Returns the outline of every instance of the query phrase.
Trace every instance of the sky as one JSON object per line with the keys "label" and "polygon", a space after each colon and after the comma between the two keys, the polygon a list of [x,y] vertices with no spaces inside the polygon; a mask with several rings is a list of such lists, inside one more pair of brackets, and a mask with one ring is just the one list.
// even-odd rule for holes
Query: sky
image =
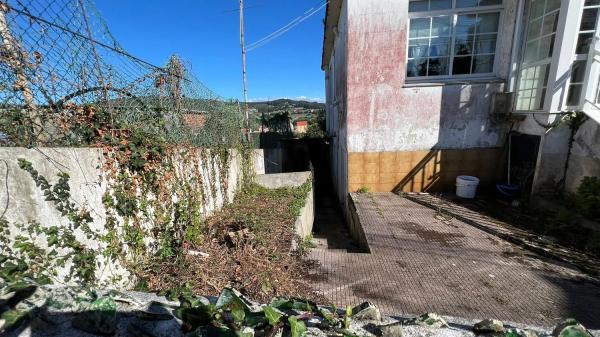
{"label": "sky", "polygon": [[[224,98],[243,99],[239,29],[239,0],[158,0],[130,1],[118,0],[96,0],[96,6],[114,36],[123,48],[131,54],[156,65],[163,66],[172,54],[177,54],[188,64],[192,64],[192,71],[205,85]],[[325,9],[321,8],[318,12],[282,36],[259,48],[248,52],[247,61],[248,101],[255,101],[280,98],[306,99],[323,101],[325,95],[324,73],[320,70],[323,35],[323,21]],[[246,45],[256,42],[304,14],[307,10],[319,8],[324,1],[314,0],[245,0],[245,19]]]}

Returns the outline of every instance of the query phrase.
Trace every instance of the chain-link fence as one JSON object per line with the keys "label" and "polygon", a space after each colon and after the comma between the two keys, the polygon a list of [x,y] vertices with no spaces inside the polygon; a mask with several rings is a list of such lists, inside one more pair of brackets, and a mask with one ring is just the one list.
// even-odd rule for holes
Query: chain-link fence
{"label": "chain-link fence", "polygon": [[91,0],[0,0],[0,144],[27,146],[59,146],[92,145],[99,143],[106,134],[117,134],[123,130],[142,129],[164,137],[168,142],[187,143],[199,146],[230,146],[240,141],[242,122],[238,102],[225,102],[189,73],[179,58],[173,56],[164,67],[157,67],[127,53],[114,39]]}

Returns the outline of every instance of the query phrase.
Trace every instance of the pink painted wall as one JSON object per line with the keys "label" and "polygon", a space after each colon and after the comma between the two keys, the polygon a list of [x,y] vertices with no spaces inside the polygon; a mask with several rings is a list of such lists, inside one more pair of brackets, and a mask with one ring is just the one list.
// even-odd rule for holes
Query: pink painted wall
{"label": "pink painted wall", "polygon": [[437,84],[415,87],[406,85],[405,76],[408,18],[408,1],[390,0],[346,0],[347,8],[347,116],[348,152],[408,151],[435,148],[448,148],[492,147],[502,145],[507,126],[495,123],[489,117],[492,94],[504,90],[504,80],[508,75],[508,67],[514,24],[514,0],[506,0],[497,57],[496,79],[466,84]]}

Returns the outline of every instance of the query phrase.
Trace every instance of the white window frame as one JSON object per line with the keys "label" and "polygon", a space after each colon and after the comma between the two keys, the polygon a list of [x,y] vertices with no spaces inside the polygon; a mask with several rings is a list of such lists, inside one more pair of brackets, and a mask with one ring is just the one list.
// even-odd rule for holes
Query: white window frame
{"label": "white window frame", "polygon": [[465,74],[460,74],[454,75],[452,74],[455,55],[454,56],[455,40],[455,32],[458,15],[471,14],[499,13],[498,24],[498,30],[496,34],[496,42],[495,51],[498,51],[499,42],[502,40],[501,31],[504,15],[504,0],[501,5],[484,6],[474,7],[456,8],[456,0],[452,0],[452,9],[430,11],[412,12],[408,12],[406,43],[405,65],[408,65],[409,57],[410,23],[412,19],[437,17],[442,16],[452,16],[451,31],[449,45],[450,43],[448,75],[422,76],[418,76],[408,77],[406,66],[404,70],[406,82],[448,81],[465,80],[473,80],[491,78],[495,78],[498,61],[497,52],[494,53],[494,61],[492,67],[492,72],[487,73]]}
{"label": "white window frame", "polygon": [[[566,110],[579,110],[584,109],[585,102],[594,96],[596,100],[598,96],[598,89],[596,83],[590,82],[592,74],[598,73],[592,69],[594,61],[597,57],[595,54],[596,44],[598,39],[600,23],[600,5],[592,5],[590,6],[582,6],[579,12],[580,22],[577,23],[577,41],[582,33],[593,33],[593,39],[591,43],[587,54],[577,54],[576,51],[573,52],[574,56],[572,66],[578,61],[585,61],[585,70],[586,68],[584,79],[580,82],[573,83],[571,77],[569,77],[569,83],[567,88],[567,92],[565,96],[565,103],[564,103]],[[584,10],[591,8],[598,8],[596,26],[594,30],[579,31],[579,30]],[[570,93],[571,84],[581,84],[582,88],[580,94],[579,101],[573,105],[569,105],[567,100]],[[597,100],[592,101],[592,103],[597,105],[598,104]]]}
{"label": "white window frame", "polygon": [[[514,113],[534,113],[545,112],[551,94],[550,90],[552,82],[552,67],[556,59],[557,52],[559,55],[561,50],[557,50],[560,25],[561,6],[554,10],[537,17],[534,20],[540,19],[547,15],[554,13],[558,13],[558,21],[556,31],[551,34],[543,35],[537,37],[536,40],[540,40],[549,36],[554,35],[554,45],[551,56],[542,60],[538,60],[530,63],[525,66],[525,50],[527,43],[533,41],[527,41],[527,36],[529,33],[530,20],[529,15],[532,5],[532,1],[528,0],[526,5],[527,9],[525,12],[523,32],[521,32],[520,53],[518,60],[515,88]],[[517,109],[518,105],[521,82],[522,69],[538,67],[544,65],[548,65],[547,73],[548,81],[546,84],[546,90],[542,98],[542,107],[539,109]]]}
{"label": "white window frame", "polygon": [[[544,103],[541,109],[527,109],[525,110],[517,109],[518,101],[518,96],[521,83],[521,74],[524,67],[525,50],[527,42],[527,37],[530,27],[529,13],[531,12],[532,0],[527,0],[525,4],[526,9],[523,23],[523,29],[520,33],[520,51],[516,66],[517,71],[514,91],[515,97],[513,104],[514,114],[547,113],[552,105],[553,89],[556,82],[555,78],[557,64],[559,59],[564,52],[561,48],[560,40],[564,37],[564,32],[561,32],[561,25],[564,25],[563,21],[567,14],[562,5],[557,9],[552,11],[558,11],[558,19],[557,28],[554,33],[554,43],[552,55],[549,58],[549,62],[545,59],[527,64],[527,68],[544,65],[549,65],[548,74],[548,81],[546,84],[546,91],[544,97]],[[567,2],[567,7],[570,0],[561,0]],[[576,26],[579,27],[579,21]],[[553,12],[543,14],[546,15]],[[538,16],[536,19],[542,18]],[[543,38],[543,35],[538,38]],[[565,95],[565,101],[567,96]]]}

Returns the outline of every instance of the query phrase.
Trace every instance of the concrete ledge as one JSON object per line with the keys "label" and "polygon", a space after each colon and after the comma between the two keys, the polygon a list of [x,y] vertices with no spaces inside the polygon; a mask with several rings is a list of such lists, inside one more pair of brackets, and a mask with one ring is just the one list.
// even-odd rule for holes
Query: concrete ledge
{"label": "concrete ledge", "polygon": [[360,221],[360,217],[354,201],[354,197],[355,193],[350,193],[348,197],[349,219],[348,224],[350,233],[353,239],[358,245],[361,251],[365,253],[372,253],[368,243],[364,229]]}
{"label": "concrete ledge", "polygon": [[[273,189],[289,187],[299,187],[308,181],[312,181],[312,171],[307,171],[305,172],[299,172],[256,175],[255,182],[259,185],[269,189]],[[311,184],[311,188],[306,197],[305,202],[295,223],[295,232],[301,239],[305,239],[311,235],[313,227],[315,210],[314,199],[314,180]]]}
{"label": "concrete ledge", "polygon": [[256,176],[255,181],[257,184],[266,188],[273,189],[287,187],[299,187],[312,177],[312,173],[309,171],[304,172],[279,173],[275,174],[260,174]]}

